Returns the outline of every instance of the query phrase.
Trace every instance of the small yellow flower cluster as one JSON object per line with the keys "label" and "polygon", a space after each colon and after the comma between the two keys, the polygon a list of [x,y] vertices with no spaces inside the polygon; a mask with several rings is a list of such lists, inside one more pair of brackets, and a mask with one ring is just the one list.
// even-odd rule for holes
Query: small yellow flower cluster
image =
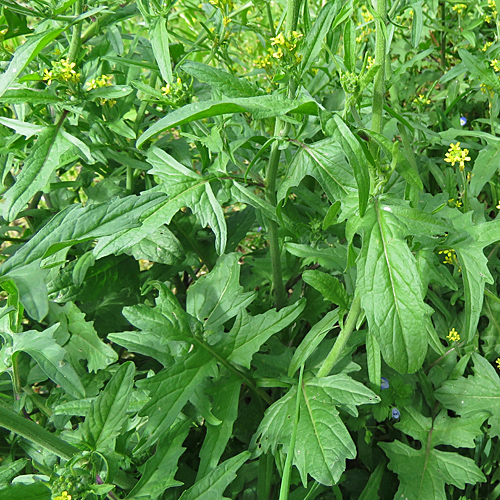
{"label": "small yellow flower cluster", "polygon": [[[373,16],[363,4],[362,8],[361,13],[364,22],[359,22],[358,21],[357,26],[364,26],[373,21]],[[355,38],[357,43],[361,43],[364,39],[366,37],[375,30],[371,29],[373,28],[367,27],[366,28],[362,28],[361,34]]]}
{"label": "small yellow flower cluster", "polygon": [[110,75],[101,75],[101,76],[86,83],[87,88],[87,92],[93,89],[101,88],[107,86],[112,86],[111,82],[112,76]]}
{"label": "small yellow flower cluster", "polygon": [[497,367],[500,371],[500,358],[497,358],[495,362],[496,362],[497,366]]}
{"label": "small yellow flower cluster", "polygon": [[452,198],[447,201],[451,204],[453,204],[454,202],[455,207],[460,208],[462,206],[462,202],[459,200],[454,200],[454,198]]}
{"label": "small yellow flower cluster", "polygon": [[225,10],[225,9],[227,5],[228,10],[232,10],[236,7],[235,6],[234,2],[231,0],[209,0],[209,3],[221,10]]}
{"label": "small yellow flower cluster", "polygon": [[375,58],[368,56],[367,59],[366,69],[370,69],[374,64],[375,62]]}
{"label": "small yellow flower cluster", "polygon": [[53,500],[72,500],[72,495],[68,494],[68,492],[67,491],[63,491],[61,494],[53,498]]}
{"label": "small yellow flower cluster", "polygon": [[499,199],[497,206],[496,204],[496,208],[500,210],[500,201]]}
{"label": "small yellow flower cluster", "polygon": [[457,261],[456,253],[454,249],[449,249],[445,250],[442,250],[437,253],[441,254],[445,254],[445,258],[444,263],[452,265],[459,261]]}
{"label": "small yellow flower cluster", "polygon": [[62,59],[59,61],[54,61],[50,64],[52,64],[52,71],[44,70],[43,80],[49,85],[56,80],[65,82],[78,83],[81,75],[74,70],[76,63],[72,62],[70,63],[68,59]]}
{"label": "small yellow flower cluster", "polygon": [[500,62],[496,59],[495,59],[491,61],[490,66],[493,67],[496,72],[500,71]]}
{"label": "small yellow flower cluster", "polygon": [[460,4],[455,4],[452,8],[452,10],[456,12],[460,15],[465,11],[467,10],[467,6],[468,5],[459,3]]}
{"label": "small yellow flower cluster", "polygon": [[253,62],[256,67],[264,69],[271,69],[274,63],[274,61],[272,57],[272,51],[273,50],[269,49],[269,53],[264,56],[258,56]]}
{"label": "small yellow flower cluster", "polygon": [[460,340],[460,336],[455,329],[456,328],[452,328],[446,338],[451,342],[459,342]]}
{"label": "small yellow flower cluster", "polygon": [[488,0],[488,6],[491,10],[491,14],[486,15],[485,18],[484,17],[486,23],[490,23],[491,22],[493,18],[497,17],[498,13],[496,6],[495,0]]}
{"label": "small yellow flower cluster", "polygon": [[486,42],[481,50],[484,52],[486,52],[490,46],[491,47],[493,44],[493,42]]}
{"label": "small yellow flower cluster", "polygon": [[416,97],[413,101],[416,104],[420,104],[427,105],[431,104],[431,100],[427,98],[426,97],[424,94],[419,94],[417,99]]}
{"label": "small yellow flower cluster", "polygon": [[468,155],[469,152],[467,148],[462,150],[460,146],[460,141],[455,144],[451,143],[447,153],[446,152],[444,161],[450,163],[454,166],[458,161],[459,165],[460,171],[463,171],[465,167],[465,161],[469,161],[472,159]]}
{"label": "small yellow flower cluster", "polygon": [[165,84],[167,85],[161,88],[161,89],[164,96],[173,95],[177,94],[178,93],[182,90],[182,82],[181,78],[177,78],[176,82],[172,84]]}
{"label": "small yellow flower cluster", "polygon": [[[285,52],[293,53],[297,46],[303,35],[295,31],[293,31],[285,36],[283,33],[279,33],[276,37],[271,38],[271,45],[278,49],[272,54],[274,58],[279,59],[283,57]],[[301,57],[295,55],[297,62],[300,62]]]}

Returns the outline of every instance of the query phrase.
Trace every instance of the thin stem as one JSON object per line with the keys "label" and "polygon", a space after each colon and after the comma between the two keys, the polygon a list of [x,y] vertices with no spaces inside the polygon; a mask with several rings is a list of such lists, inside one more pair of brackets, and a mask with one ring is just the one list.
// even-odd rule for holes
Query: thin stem
{"label": "thin stem", "polygon": [[[441,54],[441,66],[443,73],[446,71],[446,33],[443,29],[441,32],[440,46]],[[441,25],[443,26],[445,25],[446,11],[446,5],[444,0],[441,0],[439,3],[441,19]]]}
{"label": "thin stem", "polygon": [[349,339],[351,334],[355,327],[361,310],[361,301],[360,296],[356,296],[353,301],[352,305],[343,328],[337,338],[335,343],[327,357],[320,368],[317,374],[318,377],[324,377],[328,375],[336,363],[340,358]]}
{"label": "thin stem", "polygon": [[[79,21],[73,28],[72,36],[69,49],[68,56],[68,60],[73,63],[76,59],[81,45],[82,21]],[[83,11],[83,0],[77,0],[75,4],[74,10],[75,18],[81,15]]]}

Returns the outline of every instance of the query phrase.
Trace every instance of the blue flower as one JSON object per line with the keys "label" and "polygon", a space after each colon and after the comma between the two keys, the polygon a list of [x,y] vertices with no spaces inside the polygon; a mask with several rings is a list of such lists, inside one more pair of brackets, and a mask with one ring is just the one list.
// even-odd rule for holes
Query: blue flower
{"label": "blue flower", "polygon": [[460,119],[460,124],[462,127],[466,125],[467,123],[467,118],[465,116],[461,116]]}
{"label": "blue flower", "polygon": [[398,409],[394,408],[393,407],[391,414],[392,418],[395,419],[399,419],[400,417],[400,413]]}
{"label": "blue flower", "polygon": [[382,390],[387,389],[391,386],[390,385],[388,379],[384,377],[381,377],[381,388]]}
{"label": "blue flower", "polygon": [[261,232],[262,231],[262,227],[260,225],[257,229],[257,232]]}

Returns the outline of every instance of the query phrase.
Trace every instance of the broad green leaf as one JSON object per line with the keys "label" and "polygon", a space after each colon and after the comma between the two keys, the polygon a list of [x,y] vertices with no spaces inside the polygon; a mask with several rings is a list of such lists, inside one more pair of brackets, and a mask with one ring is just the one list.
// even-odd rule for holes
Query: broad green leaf
{"label": "broad green leaf", "polygon": [[472,357],[474,364],[474,376],[460,377],[454,380],[447,380],[435,393],[436,399],[442,403],[445,407],[454,411],[463,418],[473,418],[476,414],[486,411],[490,413],[489,423],[491,427],[490,432],[492,436],[500,436],[500,379],[496,371],[488,361],[477,353],[473,353]]}
{"label": "broad green leaf", "polygon": [[211,500],[224,498],[223,493],[227,487],[236,477],[236,472],[250,457],[250,452],[244,451],[238,455],[227,460],[210,472],[181,495],[180,500]]}
{"label": "broad green leaf", "polygon": [[[118,241],[127,241],[136,243],[146,236],[146,232],[152,233],[164,224],[168,224],[174,215],[182,208],[187,206],[195,213],[203,226],[209,225],[216,236],[216,248],[219,255],[224,252],[227,239],[227,231],[224,214],[220,205],[216,199],[210,184],[211,179],[200,175],[181,164],[171,156],[158,148],[152,148],[148,154],[148,160],[154,168],[149,173],[156,175],[162,180],[161,190],[167,193],[169,197],[163,204],[159,205],[146,214],[140,231],[129,231],[118,236]],[[98,255],[105,253],[101,250],[109,239],[96,250]],[[116,248],[116,240],[111,248]]]}
{"label": "broad green leaf", "polygon": [[206,435],[199,453],[200,461],[197,474],[197,480],[204,477],[219,464],[219,461],[233,433],[233,426],[238,416],[238,409],[241,384],[241,380],[237,377],[233,375],[229,380],[225,378],[219,380],[216,384],[210,391],[213,401],[212,414],[221,421],[219,425],[212,425],[206,421]]}
{"label": "broad green leaf", "polygon": [[126,418],[126,412],[129,402],[130,394],[134,383],[135,365],[129,361],[120,366],[116,372],[100,394],[92,403],[90,411],[83,424],[83,432],[86,442],[93,450],[103,452],[113,451],[115,441],[121,430],[123,424]]}
{"label": "broad green leaf", "polygon": [[[140,225],[139,218],[142,212],[161,201],[164,196],[158,193],[148,193],[139,197],[131,196],[119,199],[113,199],[106,203],[88,205],[84,207],[74,204],[61,211],[40,230],[9,259],[0,266],[0,280],[12,278],[16,283],[20,291],[22,302],[30,316],[40,321],[44,318],[48,311],[47,293],[43,280],[43,270],[38,269],[42,260],[62,249],[80,242],[108,235],[127,227],[136,227]],[[34,279],[38,285],[34,290],[30,290],[28,278],[26,272],[30,270],[34,271]]]}
{"label": "broad green leaf", "polygon": [[429,498],[435,500],[446,500],[445,485],[450,484],[461,490],[465,488],[465,484],[474,484],[485,481],[485,477],[481,471],[471,459],[452,452],[446,452],[434,449],[427,452],[425,448],[417,450],[397,441],[390,443],[383,443],[379,444],[390,459],[389,468],[398,474],[400,485],[394,498],[404,498],[410,500],[420,500]]}
{"label": "broad green leaf", "polygon": [[239,78],[223,70],[194,61],[185,61],[182,66],[182,70],[201,81],[205,82],[225,95],[230,98],[247,97],[251,97],[256,95],[260,92],[251,82],[244,78]]}
{"label": "broad green leaf", "polygon": [[216,364],[210,353],[196,345],[187,357],[176,359],[175,364],[162,370],[154,376],[137,382],[138,387],[149,392],[151,399],[140,412],[140,416],[148,416],[148,420],[143,429],[143,439],[135,452],[139,453],[147,449],[174,423],[180,412],[191,396],[196,390],[199,384],[206,376],[215,375],[214,371]]}
{"label": "broad green leaf", "polygon": [[296,320],[304,309],[306,304],[304,298],[294,304],[278,311],[271,309],[262,314],[251,316],[242,308],[238,314],[231,330],[220,343],[223,355],[230,361],[250,369],[250,364],[253,356],[268,339],[274,334],[279,332]]}
{"label": "broad green leaf", "polygon": [[232,253],[220,256],[215,267],[210,273],[199,278],[188,290],[186,308],[187,312],[202,321],[206,329],[216,329],[235,316],[255,299],[256,294],[252,292],[245,292],[239,283],[240,271],[239,259],[241,254]]}
{"label": "broad green leaf", "polygon": [[362,221],[361,231],[363,236],[362,248],[358,257],[357,266],[358,271],[357,284],[362,306],[365,311],[370,331],[377,339],[384,358],[388,365],[402,373],[413,373],[422,365],[427,349],[427,337],[425,320],[429,307],[424,304],[416,261],[405,240],[403,229],[394,215],[391,208],[382,201],[376,200],[375,204],[368,209]]}
{"label": "broad green leaf", "polygon": [[310,245],[287,242],[285,245],[285,249],[291,254],[297,257],[304,259],[304,265],[308,265],[312,263],[319,263],[320,265],[338,273],[343,273],[347,265],[347,250],[345,246],[330,247],[332,246],[321,248],[320,247],[314,248]]}
{"label": "broad green leaf", "polygon": [[251,113],[255,119],[261,119],[284,115],[290,112],[302,114],[317,114],[317,104],[311,100],[306,101],[290,100],[274,95],[265,95],[246,98],[248,97],[228,99],[228,98],[217,101],[206,101],[189,104],[170,113],[150,127],[137,141],[137,147],[140,147],[145,141],[158,134],[166,130],[192,121],[224,114],[245,113]]}
{"label": "broad green leaf", "polygon": [[34,59],[39,52],[62,33],[65,29],[55,29],[51,28],[50,30],[27,37],[26,42],[17,49],[7,68],[1,76],[0,74],[0,98],[12,84],[21,74],[21,73],[30,61]]}
{"label": "broad green leaf", "polygon": [[98,336],[93,326],[93,323],[85,321],[85,314],[81,312],[75,304],[69,302],[61,309],[68,321],[68,329],[71,334],[70,340],[65,346],[69,356],[74,363],[82,359],[87,360],[87,367],[89,372],[96,372],[105,368],[118,360],[118,356],[112,347],[104,343]]}
{"label": "broad green leaf", "polygon": [[152,22],[149,28],[150,38],[151,44],[155,58],[160,70],[161,75],[166,83],[173,84],[172,68],[170,56],[169,40],[167,28],[167,20],[162,16],[158,16]]}
{"label": "broad green leaf", "polygon": [[500,147],[490,146],[480,151],[474,163],[468,193],[469,196],[474,197],[478,196],[484,186],[498,170],[500,166]]}
{"label": "broad green leaf", "polygon": [[12,354],[19,351],[25,352],[33,358],[41,369],[47,376],[51,380],[62,387],[67,393],[76,398],[80,398],[85,396],[85,390],[77,374],[72,365],[68,363],[65,349],[56,342],[54,335],[59,325],[55,324],[42,332],[32,330],[15,334],[11,350]]}
{"label": "broad green leaf", "polygon": [[303,272],[302,277],[305,283],[307,283],[321,293],[325,299],[335,304],[340,306],[342,310],[346,311],[349,307],[349,297],[342,283],[335,277],[318,270],[308,270]]}
{"label": "broad green leaf", "polygon": [[317,323],[313,326],[304,338],[295,351],[288,370],[288,376],[293,377],[296,372],[307,360],[312,354],[327,334],[337,325],[338,322],[339,308],[329,312]]}
{"label": "broad green leaf", "polygon": [[51,500],[52,497],[50,487],[41,481],[38,481],[31,484],[17,484],[9,486],[7,488],[0,490],[0,500]]}
{"label": "broad green leaf", "polygon": [[334,114],[333,117],[338,128],[342,148],[349,161],[354,173],[358,189],[359,205],[359,215],[363,218],[367,206],[370,193],[370,176],[368,166],[368,161],[359,142],[340,116]]}
{"label": "broad green leaf", "polygon": [[161,438],[154,454],[141,468],[142,476],[130,493],[126,496],[126,500],[135,500],[144,499],[153,500],[161,495],[169,488],[183,485],[173,477],[177,471],[179,458],[184,453],[185,449],[182,445],[189,432],[189,423],[184,422],[174,426]]}
{"label": "broad green leaf", "polygon": [[340,201],[351,192],[357,190],[356,182],[352,170],[346,160],[341,147],[334,139],[329,138],[310,144],[298,143],[299,149],[287,171],[287,175],[279,187],[277,197],[278,201],[285,199],[290,188],[299,185],[303,178],[307,175],[315,178],[326,193],[331,202]]}
{"label": "broad green leaf", "polygon": [[[337,483],[345,469],[345,459],[354,459],[356,455],[356,448],[335,406],[343,407],[352,414],[357,415],[356,405],[376,403],[380,400],[373,392],[344,374],[340,374],[322,378],[315,378],[303,384],[299,418],[293,461],[300,473],[303,484],[307,484],[307,473],[322,484],[332,485]],[[282,448],[284,454],[288,453],[295,406],[296,386],[282,398],[276,402],[267,410],[254,439],[260,453],[270,450],[275,454],[278,448]]]}
{"label": "broad green leaf", "polygon": [[5,202],[3,209],[3,217],[8,221],[15,219],[20,211],[24,208],[35,194],[38,191],[45,187],[49,180],[53,172],[59,165],[61,156],[66,152],[71,149],[71,145],[60,133],[60,128],[56,126],[49,126],[39,136],[34,148],[33,153],[27,158],[21,171],[17,177],[14,185],[4,194]]}

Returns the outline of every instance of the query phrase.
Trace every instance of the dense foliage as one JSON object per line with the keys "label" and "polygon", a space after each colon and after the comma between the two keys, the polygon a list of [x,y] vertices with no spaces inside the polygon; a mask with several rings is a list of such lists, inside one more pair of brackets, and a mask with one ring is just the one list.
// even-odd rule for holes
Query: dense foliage
{"label": "dense foliage", "polygon": [[70,500],[103,498],[137,500],[399,499],[424,500],[500,498],[500,302],[498,286],[500,227],[500,119],[500,1],[376,0],[370,1],[252,0],[242,5],[231,0],[183,1],[0,0],[0,175],[2,194],[0,289],[0,499]]}

